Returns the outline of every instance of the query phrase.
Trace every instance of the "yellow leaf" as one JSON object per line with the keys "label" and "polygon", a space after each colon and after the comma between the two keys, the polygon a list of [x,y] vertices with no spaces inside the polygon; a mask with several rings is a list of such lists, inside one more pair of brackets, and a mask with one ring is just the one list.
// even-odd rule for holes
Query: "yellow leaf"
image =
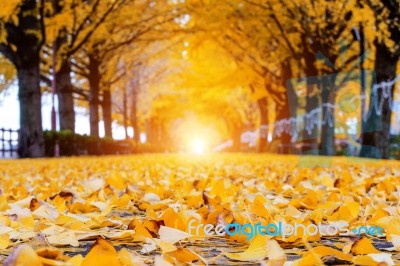
{"label": "yellow leaf", "polygon": [[356,202],[346,202],[337,209],[328,219],[330,221],[336,221],[340,220],[349,221],[353,220],[357,218],[360,211],[360,207],[358,203]]}
{"label": "yellow leaf", "polygon": [[376,221],[376,224],[384,229],[385,229],[386,235],[388,240],[390,240],[390,236],[393,234],[396,235],[400,235],[400,217],[396,216],[387,216],[382,218],[381,218]]}
{"label": "yellow leaf", "polygon": [[78,247],[79,246],[79,242],[74,232],[72,231],[67,231],[62,233],[53,235],[47,237],[47,241],[52,245],[70,245],[74,247]]}
{"label": "yellow leaf", "polygon": [[143,261],[138,257],[136,257],[126,249],[124,248],[122,248],[118,253],[118,260],[120,261],[121,265],[122,266],[143,266],[145,265]]}
{"label": "yellow leaf", "polygon": [[267,247],[268,237],[259,235],[255,236],[257,237],[254,237],[249,246],[244,252],[236,253],[231,253],[225,252],[224,255],[229,258],[234,260],[243,261],[252,261],[263,260],[266,256],[267,258],[268,252]]}
{"label": "yellow leaf", "polygon": [[13,251],[3,262],[3,266],[41,266],[43,265],[40,260],[39,256],[37,254],[29,245],[25,244],[20,244],[22,245],[17,246]]}
{"label": "yellow leaf", "polygon": [[165,254],[174,258],[178,261],[182,263],[186,263],[195,262],[200,263],[200,265],[205,265],[207,264],[204,258],[203,258],[197,254],[192,251],[185,248],[177,248],[176,250],[171,252],[165,253]]}
{"label": "yellow leaf", "polygon": [[155,257],[154,266],[172,266],[175,265],[170,262],[172,261],[170,261],[165,257],[167,256],[157,256]]}
{"label": "yellow leaf", "polygon": [[181,240],[188,238],[190,235],[187,233],[177,229],[165,226],[161,226],[158,233],[159,233],[160,239],[160,240],[165,241],[169,243],[173,244]]}
{"label": "yellow leaf", "polygon": [[265,207],[264,204],[266,203],[266,199],[261,196],[257,195],[253,202],[252,209],[251,207],[251,212],[259,216],[263,217],[267,219],[271,216],[270,215],[268,211]]}
{"label": "yellow leaf", "polygon": [[112,265],[121,266],[121,265],[118,259],[118,255],[117,252],[114,247],[111,243],[101,238],[97,238],[96,242],[91,247],[89,252],[82,262],[82,266],[94,266],[92,265],[101,266],[110,266]]}
{"label": "yellow leaf", "polygon": [[322,258],[328,256],[333,256],[341,260],[348,261],[352,261],[352,256],[348,254],[346,254],[338,250],[334,249],[330,247],[322,246],[317,246],[319,247],[312,248],[304,254],[302,258],[298,260],[293,263],[294,266],[300,266],[317,265],[321,264]]}
{"label": "yellow leaf", "polygon": [[351,248],[351,252],[354,254],[358,255],[362,255],[372,253],[380,253],[380,251],[375,248],[372,244],[370,240],[366,237],[362,237],[362,238],[354,242]]}
{"label": "yellow leaf", "polygon": [[59,258],[62,256],[63,252],[59,249],[51,247],[43,247],[45,248],[40,248],[36,250],[36,253],[41,257],[50,259],[54,260]]}
{"label": "yellow leaf", "polygon": [[116,174],[112,174],[106,179],[106,183],[112,186],[117,189],[121,190],[126,188],[126,185],[121,177]]}
{"label": "yellow leaf", "polygon": [[1,234],[0,237],[0,250],[5,249],[9,246],[10,242],[10,238],[9,234]]}
{"label": "yellow leaf", "polygon": [[154,238],[153,241],[155,241],[156,245],[160,248],[163,253],[166,253],[171,252],[177,250],[177,249],[172,243],[164,241]]}
{"label": "yellow leaf", "polygon": [[354,264],[359,265],[369,265],[373,266],[382,265],[396,265],[391,257],[393,255],[386,253],[380,253],[378,254],[374,254],[362,255],[354,257],[353,262]]}
{"label": "yellow leaf", "polygon": [[75,256],[68,260],[67,263],[73,266],[81,266],[83,261],[83,258],[81,254],[79,254]]}

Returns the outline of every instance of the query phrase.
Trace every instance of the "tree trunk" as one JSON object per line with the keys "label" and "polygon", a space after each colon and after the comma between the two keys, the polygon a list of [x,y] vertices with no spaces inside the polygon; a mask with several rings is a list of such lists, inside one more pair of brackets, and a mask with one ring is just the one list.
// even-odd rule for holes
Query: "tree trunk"
{"label": "tree trunk", "polygon": [[127,90],[126,85],[123,90],[123,123],[125,134],[125,139],[128,139],[128,121],[127,104]]}
{"label": "tree trunk", "polygon": [[147,143],[154,145],[156,140],[156,133],[155,135],[156,125],[155,120],[154,118],[150,118],[147,123],[146,129]]}
{"label": "tree trunk", "polygon": [[[380,158],[389,158],[390,132],[390,125],[392,112],[391,107],[393,103],[394,87],[394,83],[384,87],[371,90],[370,103],[367,121],[363,124],[362,135],[362,147],[359,155],[363,157]],[[398,5],[393,4],[393,1],[385,0],[381,0],[374,7],[376,11],[376,24],[388,22],[388,30],[390,34],[390,38],[393,43],[397,45],[394,51],[388,48],[383,40],[380,42],[377,38],[375,41],[375,64],[374,68],[376,76],[377,85],[383,86],[382,82],[388,82],[393,81],[396,77],[396,69],[400,56],[400,48],[397,47],[400,42],[400,29],[397,22],[400,10]],[[389,12],[385,22],[380,17],[383,12],[383,7]]]}
{"label": "tree trunk", "polygon": [[[286,88],[286,94],[283,94],[281,101],[277,107],[277,111],[276,122],[285,120],[289,123],[285,125],[280,125],[289,128],[281,132],[280,136],[281,146],[280,152],[285,154],[290,153],[290,149],[291,139],[295,139],[294,133],[295,135],[298,131],[294,132],[296,128],[296,123],[292,123],[291,120],[292,117],[296,117],[297,109],[297,96],[295,92],[292,84],[290,80],[292,77],[292,73],[289,61],[281,64],[282,74],[282,86]],[[275,127],[274,130],[277,134]]]}
{"label": "tree trunk", "polygon": [[231,149],[232,151],[236,152],[240,152],[241,150],[241,135],[243,131],[243,124],[241,123],[237,123],[233,122],[232,125],[232,135],[233,145]]}
{"label": "tree trunk", "polygon": [[325,75],[321,83],[322,88],[321,99],[322,103],[321,130],[321,146],[320,154],[323,155],[333,156],[335,152],[335,146],[334,142],[335,138],[334,134],[335,122],[335,111],[334,107],[336,95],[335,90],[335,85],[336,75]]}
{"label": "tree trunk", "polygon": [[73,95],[72,90],[71,75],[70,77],[71,69],[69,59],[64,59],[60,68],[56,73],[56,90],[58,99],[58,103],[60,124],[60,130],[68,130],[74,133],[75,131],[75,117]]}
{"label": "tree trunk", "polygon": [[[371,91],[369,110],[367,120],[363,126],[362,135],[362,147],[360,152],[360,156],[374,158],[389,158],[390,130],[390,123],[392,111],[390,107],[392,105],[394,92],[394,83],[386,88],[381,88]],[[391,53],[384,43],[380,43],[376,42],[375,67],[376,81],[378,85],[382,82],[391,81],[396,78],[396,68],[400,55]],[[382,103],[382,109],[378,106]]]}
{"label": "tree trunk", "polygon": [[41,104],[39,58],[29,58],[32,60],[30,63],[22,64],[18,70],[19,90],[19,94],[18,94],[20,105],[20,122],[19,143],[18,152],[21,157],[40,157],[44,156],[44,142],[42,128]]}
{"label": "tree trunk", "polygon": [[269,122],[268,116],[267,99],[265,96],[264,98],[258,99],[257,102],[259,108],[260,114],[260,126],[262,133],[263,134],[260,134],[258,150],[260,152],[265,152],[267,147],[267,144],[268,130],[265,130],[265,128],[268,128]]}
{"label": "tree trunk", "polygon": [[[304,52],[305,61],[306,67],[305,71],[306,75],[306,103],[305,112],[306,116],[304,118],[303,145],[304,145],[302,149],[304,153],[318,155],[318,140],[319,118],[316,108],[319,107],[319,82],[318,71],[315,65],[316,59],[315,55],[306,48]],[[305,37],[302,40],[304,47],[307,47],[307,41]]]}
{"label": "tree trunk", "polygon": [[[280,150],[279,152],[285,154],[290,153],[290,148],[292,129],[290,109],[293,107],[289,106],[289,102],[285,96],[283,103],[283,105],[281,105],[277,111],[276,122],[281,123],[285,120],[290,124],[280,126],[287,127],[290,129],[287,131],[285,130],[280,133],[280,138],[279,138],[281,143]],[[278,134],[277,133],[277,128],[273,128],[276,133],[274,135]]]}
{"label": "tree trunk", "polygon": [[133,139],[135,144],[138,145],[140,141],[140,136],[138,120],[137,111],[137,107],[138,89],[138,84],[135,82],[134,82],[132,90],[131,105],[131,114],[130,118],[134,133]]}
{"label": "tree trunk", "polygon": [[90,89],[89,96],[89,105],[90,127],[90,135],[94,137],[99,137],[99,101],[100,79],[100,69],[99,71],[100,64],[99,60],[96,59],[94,55],[89,55],[89,72],[90,70],[89,79],[89,85]]}
{"label": "tree trunk", "polygon": [[[64,48],[68,45],[68,30],[64,27],[58,31],[56,40],[55,41],[55,57],[54,55],[55,61],[59,61],[60,68],[56,72],[55,80],[56,80],[55,88],[57,95],[58,99],[58,103],[60,126],[60,130],[68,130],[74,133],[75,131],[75,115],[73,95],[73,89],[71,78],[71,72],[70,55],[67,54],[67,49]],[[57,0],[53,0],[54,16],[62,12],[64,4],[63,1]],[[54,62],[56,66],[58,62]]]}
{"label": "tree trunk", "polygon": [[42,128],[41,105],[40,76],[40,53],[45,37],[41,34],[44,30],[43,19],[43,10],[40,9],[37,1],[31,0],[26,0],[20,2],[17,25],[10,21],[5,23],[1,31],[6,30],[6,43],[0,43],[0,52],[4,54],[13,64],[17,68],[18,83],[19,89],[18,93],[20,112],[19,111],[20,121],[20,128],[18,146],[18,152],[20,157],[40,157],[44,156],[44,141]]}
{"label": "tree trunk", "polygon": [[108,88],[103,91],[102,111],[103,115],[105,137],[112,138],[112,110],[111,97],[111,93],[109,88]]}
{"label": "tree trunk", "polygon": [[319,120],[319,116],[317,110],[319,106],[319,101],[317,93],[315,91],[319,85],[313,84],[307,84],[307,93],[306,100],[305,115],[306,113],[304,124],[305,126],[303,134],[303,142],[305,146],[303,147],[307,154],[313,154],[318,155],[318,138]]}

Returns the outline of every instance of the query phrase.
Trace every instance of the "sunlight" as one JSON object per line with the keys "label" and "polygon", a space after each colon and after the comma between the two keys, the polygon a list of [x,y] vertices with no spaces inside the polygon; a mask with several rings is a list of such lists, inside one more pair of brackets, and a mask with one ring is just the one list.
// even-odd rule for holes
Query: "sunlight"
{"label": "sunlight", "polygon": [[204,154],[206,149],[206,146],[204,140],[200,139],[194,139],[191,143],[190,152],[197,154]]}

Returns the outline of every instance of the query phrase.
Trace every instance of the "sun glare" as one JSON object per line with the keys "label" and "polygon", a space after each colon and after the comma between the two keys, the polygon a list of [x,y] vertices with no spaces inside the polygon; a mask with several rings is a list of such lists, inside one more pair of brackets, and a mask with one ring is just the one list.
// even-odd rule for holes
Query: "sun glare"
{"label": "sun glare", "polygon": [[201,139],[194,139],[191,143],[191,152],[197,154],[204,154],[206,149],[205,144],[205,142]]}

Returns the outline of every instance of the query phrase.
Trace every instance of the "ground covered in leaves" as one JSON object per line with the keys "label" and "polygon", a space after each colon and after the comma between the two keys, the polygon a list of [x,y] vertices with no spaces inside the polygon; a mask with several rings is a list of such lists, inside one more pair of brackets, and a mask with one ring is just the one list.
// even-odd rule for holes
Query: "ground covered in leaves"
{"label": "ground covered in leaves", "polygon": [[[400,162],[390,161],[375,161],[341,157],[336,158],[231,154],[198,156],[180,155],[154,155],[26,160],[0,160],[0,262],[4,265],[183,265],[187,264],[204,265],[317,265],[321,264],[340,265],[352,264],[365,265],[392,265],[400,263]],[[195,226],[201,224],[226,225],[231,223],[261,225],[283,222],[293,224],[345,225],[351,232],[347,234],[339,233],[335,235],[308,234],[304,232],[286,237],[279,235],[257,235],[247,242],[246,235],[207,236],[202,229],[197,235],[194,228],[188,235],[189,221]],[[358,235],[351,230],[362,226],[383,228],[383,235]]]}

